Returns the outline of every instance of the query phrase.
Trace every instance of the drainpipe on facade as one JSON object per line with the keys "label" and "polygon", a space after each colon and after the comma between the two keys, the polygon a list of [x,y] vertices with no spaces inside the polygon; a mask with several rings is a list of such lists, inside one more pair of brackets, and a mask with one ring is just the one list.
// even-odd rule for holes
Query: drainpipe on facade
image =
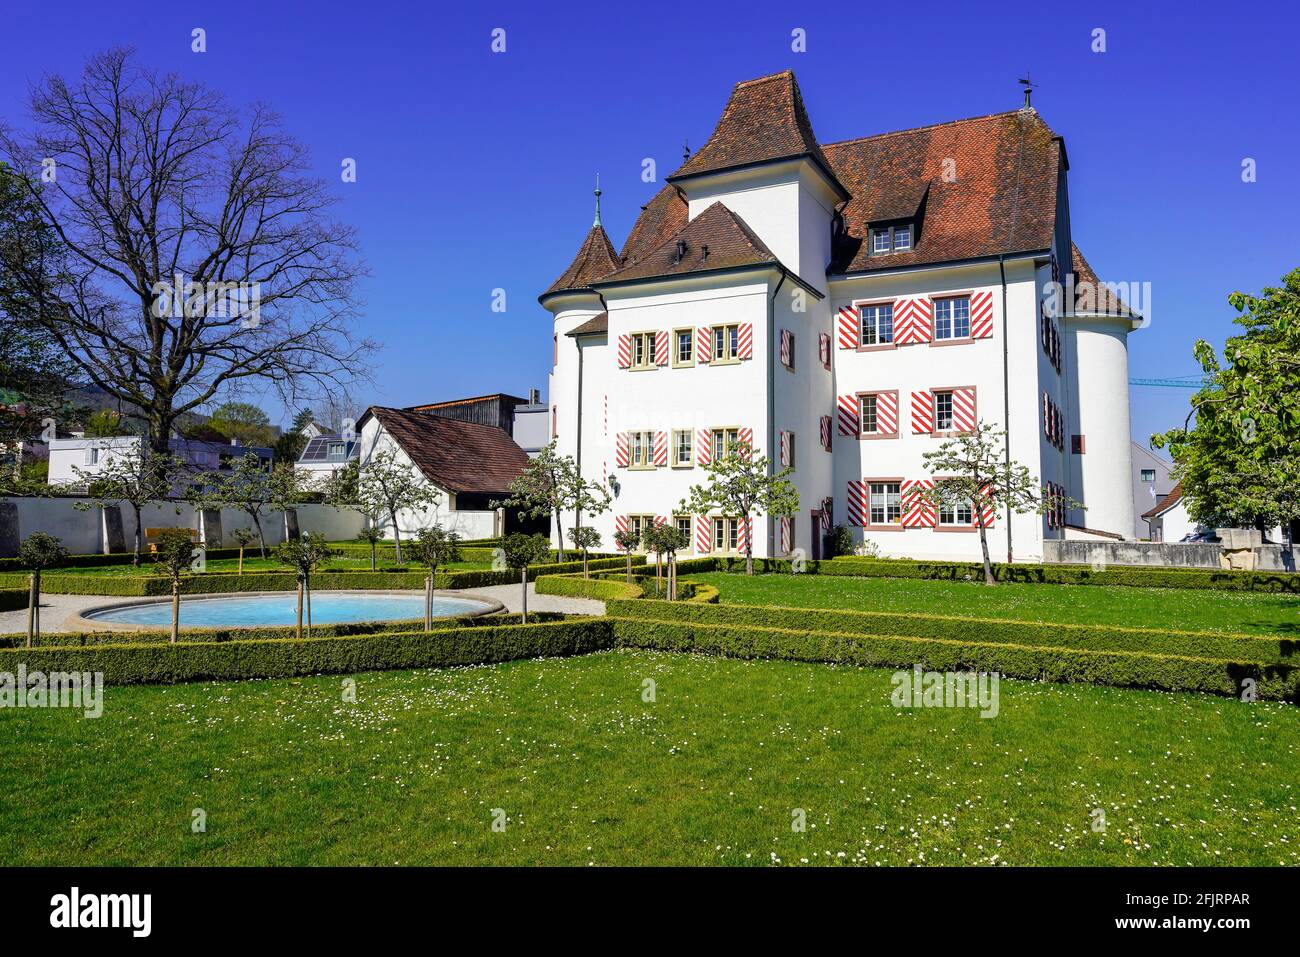
{"label": "drainpipe on facade", "polygon": [[[787,277],[787,272],[783,267],[780,280],[774,290],[768,304],[768,325],[767,392],[767,443],[769,476],[775,473],[775,457],[771,454],[775,447],[775,396],[774,392],[775,318],[775,300]],[[766,516],[768,520],[767,543],[768,558],[774,556],[776,550],[775,525],[770,516]]]}
{"label": "drainpipe on facade", "polygon": [[[1005,254],[999,253],[999,268],[1001,285],[1004,391],[1004,461],[1007,472],[1007,494],[1010,498],[1010,429],[1009,416],[1010,412],[1009,389],[1009,343],[1008,330],[1007,287],[1004,262]],[[1013,560],[1012,512],[1009,502],[1005,508],[1007,535],[1007,563],[1011,564]]]}

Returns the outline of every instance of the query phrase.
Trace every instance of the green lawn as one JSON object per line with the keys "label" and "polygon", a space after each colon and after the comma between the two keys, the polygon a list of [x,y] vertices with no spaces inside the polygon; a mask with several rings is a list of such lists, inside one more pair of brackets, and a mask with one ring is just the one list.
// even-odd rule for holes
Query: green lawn
{"label": "green lawn", "polygon": [[[175,864],[992,864],[1300,864],[1300,709],[1211,697],[1002,681],[999,716],[984,720],[973,710],[892,708],[889,671],[622,651],[581,657],[452,670],[358,675],[355,705],[341,700],[341,677],[107,689],[102,717],[91,721],[68,711],[0,710],[0,865]],[[190,832],[195,808],[206,811],[207,833]],[[806,811],[807,831],[791,831],[793,810]],[[508,814],[504,833],[490,828],[495,807]],[[656,681],[656,702],[641,700],[646,678]],[[1090,828],[1097,807],[1106,813],[1104,834]]]}
{"label": "green lawn", "polygon": [[1209,630],[1300,635],[1300,596],[1205,590],[1032,584],[1000,584],[992,588],[978,583],[807,575],[754,575],[720,572],[688,576],[719,587],[722,602],[803,607],[931,613],[1048,622],[1125,625],[1137,627],[1165,626],[1183,630]]}
{"label": "green lawn", "polygon": [[[47,574],[69,574],[95,576],[152,575],[160,574],[160,568],[148,556],[144,556],[139,567],[128,564],[58,568],[50,570]],[[291,572],[291,568],[272,557],[259,558],[255,549],[251,555],[246,555],[243,565],[244,572]],[[344,569],[352,571],[370,571],[370,558],[336,557],[323,564],[321,570]],[[211,572],[236,572],[239,566],[238,559],[215,559],[206,561],[206,571]],[[476,562],[455,562],[439,566],[440,571],[484,570],[492,568],[490,563]],[[399,566],[381,553],[376,567],[383,569],[401,569],[409,571],[423,571],[424,567],[409,562],[405,565]]]}

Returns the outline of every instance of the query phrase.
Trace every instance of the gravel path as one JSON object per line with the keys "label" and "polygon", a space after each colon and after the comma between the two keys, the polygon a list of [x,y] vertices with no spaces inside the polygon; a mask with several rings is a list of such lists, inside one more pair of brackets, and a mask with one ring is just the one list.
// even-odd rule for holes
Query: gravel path
{"label": "gravel path", "polygon": [[[114,598],[101,596],[43,594],[41,602],[41,630],[49,634],[63,629],[64,621],[89,608],[113,603]],[[556,611],[576,614],[599,615],[604,613],[604,603],[595,600],[535,594],[535,584],[528,585],[528,606],[530,611]],[[518,613],[521,602],[519,585],[511,585],[459,590],[459,594],[470,596],[480,595],[500,601],[511,613]],[[26,633],[28,610],[24,609],[0,613],[0,634]],[[122,630],[131,630],[131,626],[122,626]]]}

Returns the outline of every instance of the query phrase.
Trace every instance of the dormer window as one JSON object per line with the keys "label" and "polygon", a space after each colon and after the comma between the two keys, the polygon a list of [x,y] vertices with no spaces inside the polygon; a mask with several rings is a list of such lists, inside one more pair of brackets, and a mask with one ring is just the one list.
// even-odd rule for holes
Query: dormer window
{"label": "dormer window", "polygon": [[872,244],[871,248],[873,254],[887,254],[895,252],[909,251],[912,247],[913,231],[912,223],[904,223],[893,226],[883,226],[875,227],[871,230]]}

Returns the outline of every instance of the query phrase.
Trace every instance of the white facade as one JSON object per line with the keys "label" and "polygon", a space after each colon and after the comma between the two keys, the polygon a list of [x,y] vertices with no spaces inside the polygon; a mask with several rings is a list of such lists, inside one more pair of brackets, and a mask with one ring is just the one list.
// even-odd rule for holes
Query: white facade
{"label": "white facade", "polygon": [[[80,438],[54,439],[49,444],[49,470],[47,482],[50,486],[83,485],[86,477],[99,474],[109,468],[110,463],[119,463],[138,455],[142,440],[139,436],[120,436],[105,438]],[[201,471],[214,471],[228,466],[229,460],[251,453],[258,455],[270,468],[271,454],[270,449],[200,440],[174,439],[170,443],[173,454],[182,458],[191,468]]]}

